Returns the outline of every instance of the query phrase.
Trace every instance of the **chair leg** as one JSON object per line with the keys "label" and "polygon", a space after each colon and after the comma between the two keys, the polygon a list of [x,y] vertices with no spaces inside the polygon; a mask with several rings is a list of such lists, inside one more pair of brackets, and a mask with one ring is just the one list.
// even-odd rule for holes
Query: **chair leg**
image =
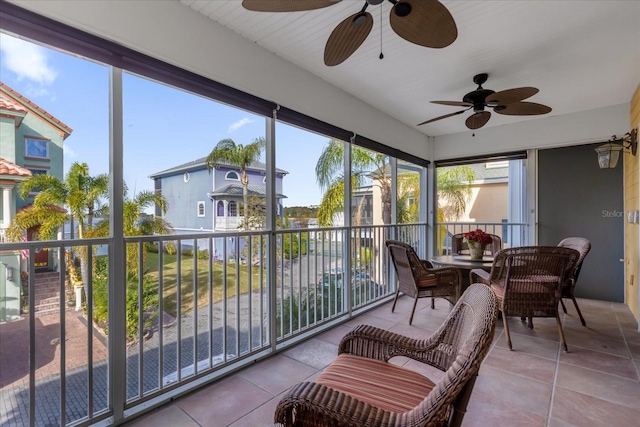
{"label": "chair leg", "polygon": [[533,329],[533,325],[532,318],[531,316],[529,317],[528,318],[528,327],[529,329]]}
{"label": "chair leg", "polygon": [[566,306],[565,305],[561,297],[560,301],[562,308],[565,314],[567,314]]}
{"label": "chair leg", "polygon": [[399,293],[399,287],[396,291],[395,296],[392,307],[392,310],[390,311],[394,312],[395,308]]}
{"label": "chair leg", "polygon": [[435,309],[435,298],[433,297],[431,297],[431,308],[434,309]]}
{"label": "chair leg", "polygon": [[416,307],[418,299],[418,296],[416,296],[414,300],[413,308],[411,314],[409,321],[409,326],[410,324],[411,326],[414,315],[414,314]]}
{"label": "chair leg", "polygon": [[510,350],[512,351],[512,345],[508,324],[507,317],[501,310],[500,313],[502,313],[503,324],[505,330],[507,343]]}
{"label": "chair leg", "polygon": [[559,313],[556,313],[556,319],[559,333],[561,341],[561,343],[565,352],[568,352],[568,348],[566,342],[562,326],[560,318]]}
{"label": "chair leg", "polygon": [[572,295],[571,297],[581,321],[582,325],[586,327],[586,323],[582,314],[579,308],[576,300],[574,296]]}

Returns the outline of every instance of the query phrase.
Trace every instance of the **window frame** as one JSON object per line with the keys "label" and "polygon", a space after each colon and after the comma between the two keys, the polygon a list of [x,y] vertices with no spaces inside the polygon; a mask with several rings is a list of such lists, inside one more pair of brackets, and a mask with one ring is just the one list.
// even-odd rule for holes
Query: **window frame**
{"label": "window frame", "polygon": [[[226,172],[225,176],[225,180],[230,181],[240,181],[240,176],[238,172],[233,170],[229,170],[231,171]],[[233,174],[237,177],[235,178],[231,178],[230,175]]]}
{"label": "window frame", "polygon": [[[31,136],[24,136],[25,148],[25,152],[24,157],[26,158],[42,160],[50,160],[50,153],[49,146],[50,140],[42,138],[39,138]],[[29,151],[29,143],[40,143],[44,144],[45,152],[46,153],[44,157],[43,156],[35,155]]]}

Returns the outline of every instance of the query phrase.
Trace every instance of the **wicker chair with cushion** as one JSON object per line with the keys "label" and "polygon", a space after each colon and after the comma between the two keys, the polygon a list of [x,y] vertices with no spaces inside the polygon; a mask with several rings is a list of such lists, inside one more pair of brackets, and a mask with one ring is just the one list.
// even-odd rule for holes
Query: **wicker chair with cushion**
{"label": "wicker chair with cushion", "polygon": [[410,317],[409,323],[411,326],[418,298],[432,297],[431,307],[434,308],[434,298],[443,297],[454,305],[461,293],[461,275],[459,269],[451,267],[434,268],[430,261],[420,260],[414,249],[408,244],[394,240],[387,240],[386,244],[396,272],[398,283],[392,308],[393,313],[400,292],[414,298],[413,308]]}
{"label": "wicker chair with cushion", "polygon": [[[426,339],[414,339],[371,326],[361,325],[346,334],[339,345],[338,356],[315,381],[301,383],[288,390],[278,404],[275,413],[275,421],[287,426],[317,427],[346,426],[401,426],[405,427],[430,426],[460,426],[480,367],[492,343],[497,315],[497,298],[487,286],[476,284],[468,288],[436,332]],[[431,365],[444,372],[437,384],[418,372],[388,362],[393,356],[403,356]]]}
{"label": "wicker chair with cushion", "polygon": [[[469,249],[468,245],[464,240],[464,233],[461,233],[452,235],[451,242],[451,253],[454,255],[469,255]],[[485,253],[494,256],[502,249],[502,241],[500,236],[493,234],[489,234],[492,238],[492,243],[487,245],[485,249]]]}
{"label": "wicker chair with cushion", "polygon": [[474,269],[470,271],[470,281],[488,284],[495,293],[500,303],[500,311],[502,315],[508,346],[512,351],[512,347],[507,318],[511,316],[520,316],[522,320],[529,319],[529,327],[533,328],[532,317],[555,317],[562,346],[566,352],[567,347],[558,311],[558,304],[560,300],[562,284],[566,278],[575,267],[580,255],[575,249],[552,246],[529,246],[504,249],[496,254],[490,273],[480,269]]}
{"label": "wicker chair with cushion", "polygon": [[575,268],[565,280],[562,288],[561,303],[564,313],[567,313],[567,311],[562,298],[570,298],[573,302],[580,319],[583,326],[587,325],[575,299],[574,291],[578,277],[580,273],[584,259],[591,249],[591,244],[589,240],[581,237],[568,237],[558,243],[558,247],[568,247],[576,250],[580,253],[580,257]]}

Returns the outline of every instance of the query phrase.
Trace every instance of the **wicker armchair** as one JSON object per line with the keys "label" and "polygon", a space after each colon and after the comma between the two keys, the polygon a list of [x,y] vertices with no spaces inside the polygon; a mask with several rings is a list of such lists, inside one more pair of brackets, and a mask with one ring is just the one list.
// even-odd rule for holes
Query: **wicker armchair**
{"label": "wicker armchair", "polygon": [[459,269],[451,267],[434,268],[430,261],[420,260],[414,249],[408,244],[394,240],[387,240],[386,245],[394,265],[398,280],[398,284],[392,308],[393,313],[400,292],[415,299],[409,321],[411,326],[418,299],[425,297],[432,297],[431,307],[434,308],[434,298],[443,297],[454,305],[461,294],[461,275]]}
{"label": "wicker armchair", "polygon": [[512,344],[509,331],[507,316],[520,316],[522,320],[529,319],[529,327],[533,328],[532,317],[555,317],[562,345],[565,351],[568,351],[558,311],[558,304],[560,300],[562,284],[575,268],[580,255],[575,249],[552,246],[530,246],[504,249],[496,254],[490,273],[480,269],[474,269],[470,271],[470,280],[487,284],[493,289],[500,303],[500,311],[502,315],[508,346],[512,351]]}
{"label": "wicker armchair", "polygon": [[[438,330],[428,338],[421,340],[406,337],[371,326],[361,325],[346,334],[339,345],[338,356],[314,382],[303,382],[289,389],[276,407],[275,421],[287,427],[378,426],[416,427],[421,426],[460,426],[480,367],[492,343],[497,315],[497,298],[487,286],[476,284],[468,288]],[[404,356],[434,366],[445,373],[436,384],[418,372],[388,362],[393,356]]]}
{"label": "wicker armchair", "polygon": [[[452,235],[451,242],[451,253],[455,255],[461,255],[459,254],[469,255],[469,249],[468,245],[464,240],[464,233],[461,233]],[[492,238],[492,243],[487,245],[485,249],[485,253],[494,256],[502,249],[502,241],[500,236],[493,234],[489,234]]]}
{"label": "wicker armchair", "polygon": [[579,237],[568,237],[559,242],[558,246],[571,248],[576,250],[581,254],[576,266],[569,277],[565,279],[562,289],[562,293],[560,302],[564,312],[567,313],[567,311],[562,298],[570,298],[573,302],[580,319],[583,326],[586,326],[586,323],[575,298],[574,291],[582,266],[584,259],[591,249],[591,244],[589,240]]}

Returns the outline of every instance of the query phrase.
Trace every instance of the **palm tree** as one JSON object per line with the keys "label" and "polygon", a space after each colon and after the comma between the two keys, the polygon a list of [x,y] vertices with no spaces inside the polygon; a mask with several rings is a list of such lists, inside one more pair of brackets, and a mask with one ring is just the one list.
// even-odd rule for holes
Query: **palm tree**
{"label": "palm tree", "polygon": [[[329,226],[334,215],[344,209],[344,178],[343,171],[345,143],[341,141],[332,139],[327,143],[318,160],[315,169],[317,181],[321,188],[325,191],[318,210],[318,221],[321,226]],[[380,187],[382,203],[382,217],[384,225],[391,223],[391,183],[388,171],[388,156],[355,146],[352,146],[352,191],[362,186],[367,178],[371,178]]]}
{"label": "palm tree", "polygon": [[231,139],[224,139],[218,142],[215,147],[208,156],[206,162],[209,173],[216,167],[223,164],[239,167],[241,172],[241,182],[243,189],[243,215],[245,215],[245,228],[247,227],[248,205],[249,207],[248,192],[249,179],[246,170],[253,163],[259,160],[263,149],[265,145],[265,140],[262,136],[253,140],[253,142],[245,146],[241,144],[237,144]]}
{"label": "palm tree", "polygon": [[471,196],[471,190],[470,185],[475,179],[475,173],[472,168],[465,166],[458,166],[450,168],[441,168],[437,169],[437,175],[438,197],[441,202],[439,209],[442,209],[444,217],[451,220],[457,220],[465,211],[467,202]]}
{"label": "palm tree", "polygon": [[[333,139],[328,142],[320,156],[316,165],[316,178],[324,193],[318,212],[318,221],[320,225],[326,226],[330,225],[334,214],[344,209],[344,181],[343,168],[345,143]],[[391,224],[391,178],[388,172],[388,166],[389,160],[387,156],[363,148],[352,146],[352,190],[358,189],[363,183],[366,176],[372,179],[380,186],[381,194],[383,224]],[[456,217],[460,217],[466,208],[466,204],[471,194],[470,184],[475,180],[474,170],[467,166],[460,166],[449,169],[438,169],[437,177],[438,193],[439,197],[446,202],[447,212]],[[417,206],[409,210],[407,201],[410,196],[418,200],[420,193],[418,174],[405,174],[398,178],[398,194],[399,198],[398,221],[403,223],[417,220],[414,212]]]}
{"label": "palm tree", "polygon": [[[123,211],[123,227],[124,235],[129,236],[149,235],[158,234],[168,234],[173,231],[172,226],[164,218],[145,214],[143,210],[156,206],[160,207],[161,211],[165,213],[168,206],[166,198],[160,192],[146,191],[139,192],[132,198],[128,197],[126,184],[124,188]],[[88,230],[87,237],[105,237],[109,236],[109,218],[107,213],[102,218],[94,227]],[[127,264],[129,272],[136,274],[138,264],[137,245],[133,243],[128,245],[127,252]]]}
{"label": "palm tree", "polygon": [[57,231],[69,220],[77,221],[78,228],[78,237],[83,239],[85,226],[91,227],[95,216],[104,210],[101,200],[108,196],[108,174],[102,174],[95,177],[90,176],[88,164],[75,162],[71,166],[63,181],[53,175],[42,174],[34,175],[19,185],[18,194],[25,200],[32,191],[38,191],[31,206],[17,213],[7,232],[9,238],[14,241],[20,241],[24,231],[38,226],[37,239],[42,240],[50,240],[55,239]]}

